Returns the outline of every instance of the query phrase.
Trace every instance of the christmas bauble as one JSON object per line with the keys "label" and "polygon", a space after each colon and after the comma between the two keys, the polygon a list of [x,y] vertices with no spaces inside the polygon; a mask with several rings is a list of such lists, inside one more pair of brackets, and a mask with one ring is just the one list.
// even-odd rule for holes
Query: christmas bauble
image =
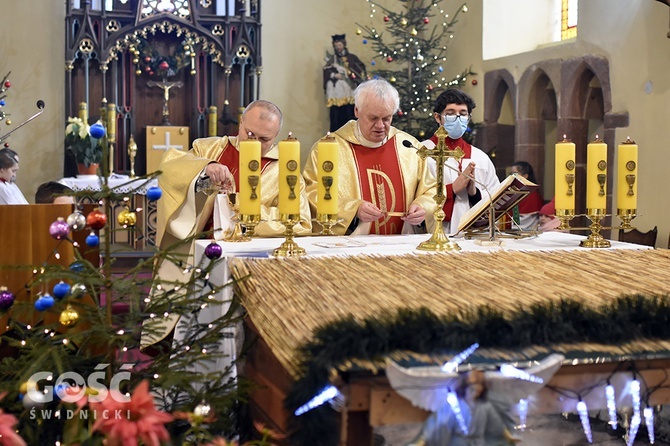
{"label": "christmas bauble", "polygon": [[445,69],[441,66],[439,66],[438,69],[439,72],[443,72],[444,70]]}
{"label": "christmas bauble", "polygon": [[12,121],[8,119],[6,121],[6,125],[8,125],[8,126],[12,124]]}
{"label": "christmas bauble", "polygon": [[83,229],[86,225],[86,218],[81,212],[77,210],[68,216],[66,221],[68,225],[72,230],[77,231]]}
{"label": "christmas bauble", "polygon": [[5,142],[4,145],[5,148],[9,148],[10,146],[11,145],[7,142]]}
{"label": "christmas bauble", "polygon": [[4,99],[0,100],[0,107],[4,106],[5,104],[6,106],[6,103]]}
{"label": "christmas bauble", "polygon": [[402,18],[400,23],[401,23],[402,26],[406,26],[408,23],[408,22],[406,18]]}
{"label": "christmas bauble", "polygon": [[74,262],[73,262],[69,265],[69,269],[74,272],[80,272],[84,270],[84,265],[82,262],[76,261]]}
{"label": "christmas bauble", "polygon": [[107,221],[107,216],[103,212],[97,209],[89,213],[86,218],[86,221],[89,226],[94,229],[102,229],[106,225]]}
{"label": "christmas bauble", "polygon": [[38,390],[34,390],[27,393],[22,396],[22,403],[25,409],[31,409],[35,408],[38,409],[44,405],[46,401],[46,396],[40,394]]}
{"label": "christmas bauble", "polygon": [[204,401],[197,405],[194,409],[194,413],[196,416],[205,417],[205,418],[210,414],[211,410],[211,406],[205,402]]}
{"label": "christmas bauble", "polygon": [[389,22],[390,18],[387,16],[386,16],[382,19],[386,22]]}
{"label": "christmas bauble", "polygon": [[417,30],[413,28],[410,33],[412,36],[416,36],[418,33],[418,31]]}
{"label": "christmas bauble", "polygon": [[51,236],[56,239],[61,240],[69,234],[70,228],[66,221],[62,218],[58,218],[57,220],[50,225],[49,231]]}
{"label": "christmas bauble", "polygon": [[365,44],[369,43],[368,42],[368,40],[367,39],[363,39],[362,43]]}
{"label": "christmas bauble", "polygon": [[372,60],[374,61],[371,61],[371,65],[374,66],[376,65],[376,61]]}
{"label": "christmas bauble", "polygon": [[396,82],[396,78],[392,76],[389,80],[391,83],[395,83]]}
{"label": "christmas bauble", "polygon": [[390,62],[389,63],[393,61],[393,58],[390,56],[388,56],[386,60],[388,61],[386,62]]}
{"label": "christmas bauble", "polygon": [[5,88],[9,88],[11,87],[11,83],[8,79],[4,84]]}
{"label": "christmas bauble", "polygon": [[81,283],[76,283],[72,285],[70,292],[71,297],[76,298],[81,298],[86,295],[87,291],[85,285]]}
{"label": "christmas bauble", "polygon": [[53,287],[52,293],[55,298],[60,300],[61,299],[68,295],[68,292],[69,294],[71,288],[69,284],[62,281],[61,281]]}
{"label": "christmas bauble", "polygon": [[79,317],[78,313],[71,305],[67,305],[66,309],[62,311],[59,317],[59,322],[63,325],[67,327],[71,327],[77,324]]}
{"label": "christmas bauble", "polygon": [[169,66],[168,62],[164,61],[163,61],[159,64],[159,68],[162,70],[166,70],[170,67]]}
{"label": "christmas bauble", "polygon": [[424,25],[425,24],[428,24],[430,21],[431,20],[427,17],[426,16],[423,20]]}
{"label": "christmas bauble", "polygon": [[357,35],[361,35],[362,34],[362,30],[361,29],[357,29],[356,32]]}
{"label": "christmas bauble", "polygon": [[8,290],[4,287],[0,288],[0,310],[5,310],[9,308],[13,305],[15,298],[14,294]]}
{"label": "christmas bauble", "polygon": [[216,259],[222,256],[222,247],[215,242],[212,242],[206,247],[205,252],[205,256],[210,259]]}
{"label": "christmas bauble", "polygon": [[35,309],[39,311],[44,311],[50,308],[54,305],[55,301],[55,300],[52,295],[46,294],[37,299],[34,304]]}
{"label": "christmas bauble", "polygon": [[148,63],[151,61],[151,57],[147,56],[145,56],[144,60],[147,64]]}
{"label": "christmas bauble", "polygon": [[141,75],[141,70],[137,69],[135,72],[136,75]]}
{"label": "christmas bauble", "polygon": [[151,201],[155,201],[161,198],[162,194],[162,191],[160,187],[154,186],[148,189],[146,194],[147,198]]}
{"label": "christmas bauble", "polygon": [[90,126],[89,133],[92,138],[100,139],[104,136],[106,132],[104,127],[100,122],[96,122],[96,123]]}
{"label": "christmas bauble", "polygon": [[99,246],[100,242],[98,235],[93,232],[92,232],[86,237],[85,242],[89,247],[95,247]]}
{"label": "christmas bauble", "polygon": [[117,218],[117,222],[121,225],[125,227],[131,226],[131,227],[135,225],[137,221],[137,217],[136,213],[131,211],[127,207],[118,214]]}
{"label": "christmas bauble", "polygon": [[473,86],[479,85],[478,84],[478,83],[477,79],[473,79],[471,82]]}

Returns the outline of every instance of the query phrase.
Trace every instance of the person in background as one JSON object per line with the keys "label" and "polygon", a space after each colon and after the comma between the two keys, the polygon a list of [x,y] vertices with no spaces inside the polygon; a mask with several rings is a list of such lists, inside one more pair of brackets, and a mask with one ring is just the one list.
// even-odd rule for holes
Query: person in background
{"label": "person in background", "polygon": [[[462,159],[449,158],[445,161],[444,176],[445,193],[446,199],[443,207],[445,218],[443,224],[446,234],[456,233],[462,216],[473,206],[482,199],[482,194],[487,194],[486,189],[491,192],[501,183],[496,175],[495,167],[486,153],[465,141],[463,137],[470,121],[472,111],[476,106],[474,100],[463,91],[453,88],[449,88],[439,95],[434,104],[434,120],[447,131],[448,136],[445,140],[448,150],[463,149],[464,155]],[[431,138],[422,142],[426,148],[432,149],[439,143],[435,134]],[[431,157],[428,162],[432,174],[436,176],[436,162]],[[475,179],[483,185],[476,184],[471,178]]]}
{"label": "person in background", "polygon": [[[534,229],[540,222],[539,212],[545,202],[537,188],[529,194],[518,204],[519,220],[519,225],[522,230],[528,231]],[[511,172],[519,175],[536,184],[537,183],[532,165],[525,161],[517,161],[512,165]]]}
{"label": "person in background", "polygon": [[8,148],[0,149],[0,204],[10,205],[13,204],[29,204],[15,182],[17,173],[19,169],[19,158],[16,152]]}
{"label": "person in background", "polygon": [[47,204],[51,203],[56,204],[75,204],[74,196],[72,196],[73,190],[69,187],[61,183],[53,181],[49,181],[41,184],[38,188],[35,195],[35,204]]}
{"label": "person in background", "polygon": [[[399,93],[390,83],[382,79],[374,79],[362,83],[354,92],[356,120],[351,120],[332,134],[339,147],[338,217],[343,220],[332,228],[336,234],[370,234],[387,235],[425,231],[424,220],[428,229],[432,230],[435,192],[435,179],[429,173],[426,162],[419,157],[414,148],[419,144],[415,138],[391,125],[393,117],[399,108]],[[312,148],[303,173],[305,179],[307,195],[312,213],[316,216],[318,145],[318,141]]]}
{"label": "person in background", "polygon": [[560,224],[560,220],[555,216],[555,197],[550,202],[542,206],[542,207],[539,211],[539,226],[538,230],[541,232],[556,231]]}

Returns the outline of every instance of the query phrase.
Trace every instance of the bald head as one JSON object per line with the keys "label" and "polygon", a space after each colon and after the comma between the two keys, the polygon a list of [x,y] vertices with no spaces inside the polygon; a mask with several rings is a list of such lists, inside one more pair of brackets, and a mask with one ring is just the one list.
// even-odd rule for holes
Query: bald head
{"label": "bald head", "polygon": [[283,123],[283,117],[280,109],[274,104],[268,101],[262,100],[256,100],[248,105],[245,109],[242,115],[240,124],[239,135],[239,140],[247,140],[251,134],[261,142],[262,157],[270,150],[280,130]]}

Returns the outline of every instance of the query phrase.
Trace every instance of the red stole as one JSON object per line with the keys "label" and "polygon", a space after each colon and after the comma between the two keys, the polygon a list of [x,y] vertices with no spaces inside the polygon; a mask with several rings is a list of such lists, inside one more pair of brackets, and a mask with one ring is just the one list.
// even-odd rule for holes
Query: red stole
{"label": "red stole", "polygon": [[[236,186],[239,184],[239,152],[231,142],[229,141],[217,161],[221,164],[227,166],[234,178]],[[266,166],[271,162],[276,160],[269,158],[261,158],[261,173],[265,170]]]}
{"label": "red stole", "polygon": [[[461,138],[455,140],[448,137],[445,140],[445,145],[447,146],[447,150],[454,150],[459,147],[464,151],[464,156],[458,162],[458,167],[459,171],[462,171],[462,159],[471,159],[472,146]],[[453,187],[451,183],[446,186],[446,199],[443,208],[445,215],[444,222],[450,222],[452,217],[455,197],[453,193]],[[437,147],[438,140],[437,136],[433,135],[430,139]]]}
{"label": "red stole", "polygon": [[[403,213],[407,212],[408,205],[405,201],[405,191],[403,177],[396,146],[396,139],[392,138],[379,148],[372,148],[350,143],[353,157],[357,167],[361,196],[363,200],[371,202],[383,212],[396,212]],[[404,221],[398,216],[386,216],[373,222],[370,229],[370,234],[400,234]]]}

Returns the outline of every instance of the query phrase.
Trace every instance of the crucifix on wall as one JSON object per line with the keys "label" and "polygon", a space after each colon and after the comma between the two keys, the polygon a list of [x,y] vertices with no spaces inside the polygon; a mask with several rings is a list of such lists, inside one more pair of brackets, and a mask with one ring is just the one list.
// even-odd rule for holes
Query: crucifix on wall
{"label": "crucifix on wall", "polygon": [[170,126],[171,124],[169,121],[169,98],[170,100],[169,91],[172,88],[179,88],[183,86],[183,83],[180,81],[174,82],[170,82],[165,79],[161,82],[153,81],[148,81],[146,86],[152,87],[156,86],[164,90],[164,98],[162,114],[162,121],[161,125]]}

